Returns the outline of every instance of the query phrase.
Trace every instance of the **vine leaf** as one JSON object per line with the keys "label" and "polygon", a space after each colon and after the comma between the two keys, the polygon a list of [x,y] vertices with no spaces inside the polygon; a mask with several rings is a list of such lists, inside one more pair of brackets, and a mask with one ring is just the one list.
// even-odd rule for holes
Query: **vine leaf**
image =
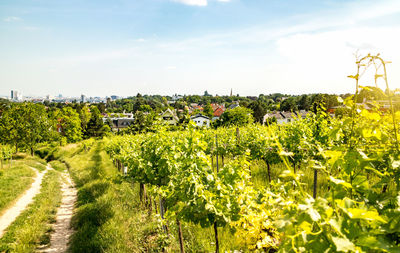
{"label": "vine leaf", "polygon": [[351,241],[346,238],[336,237],[332,236],[332,240],[334,243],[336,247],[337,251],[341,251],[346,252],[356,251],[356,247],[355,246]]}

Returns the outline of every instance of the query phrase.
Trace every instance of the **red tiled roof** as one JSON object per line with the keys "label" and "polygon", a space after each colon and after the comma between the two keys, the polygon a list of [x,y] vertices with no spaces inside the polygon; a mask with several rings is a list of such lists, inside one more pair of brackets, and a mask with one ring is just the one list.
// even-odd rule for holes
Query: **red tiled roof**
{"label": "red tiled roof", "polygon": [[225,110],[223,108],[219,107],[215,110],[214,110],[213,114],[215,117],[219,117],[223,114]]}

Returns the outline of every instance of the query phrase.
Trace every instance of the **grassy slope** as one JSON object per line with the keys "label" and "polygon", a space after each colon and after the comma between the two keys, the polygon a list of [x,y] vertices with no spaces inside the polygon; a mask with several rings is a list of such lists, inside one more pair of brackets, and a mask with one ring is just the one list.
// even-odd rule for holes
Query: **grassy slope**
{"label": "grassy slope", "polygon": [[57,170],[58,171],[62,172],[67,170],[67,168],[65,164],[66,163],[61,162],[57,160],[56,160],[49,162],[49,163],[53,169]]}
{"label": "grassy slope", "polygon": [[0,214],[7,208],[26,190],[30,187],[33,181],[33,178],[35,175],[34,171],[28,166],[27,166],[22,163],[18,162],[18,163],[14,162],[14,165],[10,167],[6,165],[0,178]]}
{"label": "grassy slope", "polygon": [[76,214],[73,218],[73,225],[76,231],[72,238],[70,249],[73,252],[159,252],[161,243],[159,239],[157,223],[153,216],[148,216],[146,211],[141,208],[138,202],[138,198],[137,187],[132,187],[132,184],[118,179],[116,169],[107,155],[102,149],[102,143],[98,141],[88,152],[79,146],[67,146],[63,148],[54,155],[60,159],[65,161],[70,169],[71,175],[77,186],[78,190],[78,208]]}
{"label": "grassy slope", "polygon": [[27,209],[11,224],[6,233],[0,240],[0,252],[32,252],[40,245],[49,243],[49,234],[51,226],[49,224],[55,221],[56,212],[62,196],[60,184],[61,180],[59,172],[53,171],[49,171],[44,178],[41,187],[41,191],[35,198],[33,203],[29,205]]}

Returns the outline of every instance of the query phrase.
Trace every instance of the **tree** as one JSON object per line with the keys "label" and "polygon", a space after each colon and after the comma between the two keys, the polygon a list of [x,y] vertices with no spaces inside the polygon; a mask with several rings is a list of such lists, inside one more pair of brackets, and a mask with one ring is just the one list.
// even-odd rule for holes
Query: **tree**
{"label": "tree", "polygon": [[146,104],[147,105],[141,105],[139,109],[139,111],[143,112],[147,112],[149,113],[153,111],[153,110],[150,105]]}
{"label": "tree", "polygon": [[10,104],[9,106],[4,108],[2,115],[0,118],[0,134],[1,142],[10,144],[15,146],[15,152],[18,152],[18,149],[22,142],[23,138],[24,127],[22,115],[19,111],[20,104]]}
{"label": "tree", "polygon": [[106,108],[106,105],[103,103],[99,103],[98,102],[97,107],[101,113],[105,113],[106,109],[105,111]]}
{"label": "tree", "polygon": [[281,102],[280,109],[283,111],[289,111],[293,112],[298,110],[296,102],[296,98],[294,97],[289,97]]}
{"label": "tree", "polygon": [[87,138],[94,137],[100,137],[104,136],[104,134],[110,130],[108,126],[104,124],[101,116],[100,112],[96,106],[91,106],[90,109],[91,113],[91,117],[88,123],[86,128],[85,135]]}
{"label": "tree", "polygon": [[141,133],[145,133],[150,131],[154,131],[153,126],[154,121],[156,120],[155,118],[156,114],[139,111],[137,111],[136,113],[135,111],[134,121],[129,127],[127,131],[134,134]]}
{"label": "tree", "polygon": [[209,103],[204,107],[203,111],[204,115],[210,118],[210,120],[213,116],[213,109],[210,103]]}
{"label": "tree", "polygon": [[86,105],[85,104],[82,108],[78,107],[81,108],[78,110],[77,108],[77,112],[79,113],[80,123],[81,121],[81,127],[82,131],[85,131],[87,127],[87,125],[91,117],[91,113],[89,107]]}
{"label": "tree", "polygon": [[218,119],[217,125],[226,126],[234,125],[238,126],[245,125],[252,123],[254,120],[252,114],[252,110],[249,109],[244,107],[236,107],[236,108],[229,110],[225,111],[222,115],[220,119],[219,121]]}
{"label": "tree", "polygon": [[267,109],[261,101],[257,100],[258,101],[252,101],[254,102],[250,103],[248,107],[253,110],[253,116],[256,122],[262,123],[263,122],[263,118],[266,113],[267,113]]}
{"label": "tree", "polygon": [[360,91],[357,97],[357,102],[360,103],[364,102],[364,100],[383,100],[387,99],[387,96],[380,88],[371,86],[366,86]]}
{"label": "tree", "polygon": [[298,103],[298,108],[301,110],[309,110],[311,107],[311,98],[307,95],[305,94],[301,96]]}
{"label": "tree", "polygon": [[82,138],[82,131],[80,115],[72,108],[70,107],[64,107],[61,112],[58,119],[61,125],[62,134],[66,139],[69,142],[76,142],[81,140]]}
{"label": "tree", "polygon": [[55,131],[55,122],[49,118],[44,105],[29,103],[22,103],[20,104],[12,104],[4,111],[0,120],[0,130],[2,142],[8,143],[14,145],[17,153],[19,147],[25,147],[29,149],[32,155],[36,144],[49,140],[52,131]]}

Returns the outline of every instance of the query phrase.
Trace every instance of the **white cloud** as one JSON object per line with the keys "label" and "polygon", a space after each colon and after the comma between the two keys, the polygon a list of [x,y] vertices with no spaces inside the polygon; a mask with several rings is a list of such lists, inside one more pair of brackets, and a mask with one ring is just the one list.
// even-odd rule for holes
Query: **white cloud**
{"label": "white cloud", "polygon": [[[348,75],[353,75],[356,69],[354,53],[358,50],[358,54],[363,56],[369,53],[373,54],[380,53],[384,60],[392,61],[393,63],[387,66],[388,72],[389,83],[392,88],[400,86],[400,74],[394,70],[400,68],[400,54],[398,47],[400,41],[400,37],[392,35],[400,33],[400,26],[394,26],[392,27],[362,27],[315,33],[301,33],[285,37],[277,40],[276,44],[278,52],[285,58],[280,60],[284,63],[278,67],[275,67],[273,73],[283,77],[285,73],[290,73],[291,78],[296,80],[296,84],[303,88],[300,91],[324,88],[333,92],[337,92],[341,91],[345,92],[354,90],[354,81],[345,77]],[[374,85],[374,79],[367,75],[361,79],[361,85]],[[385,87],[379,86],[384,89]]]}
{"label": "white cloud", "polygon": [[188,5],[195,6],[207,6],[208,3],[207,0],[173,0],[173,1]]}
{"label": "white cloud", "polygon": [[13,22],[22,21],[22,19],[18,17],[12,16],[4,18],[4,21],[7,22]]}

